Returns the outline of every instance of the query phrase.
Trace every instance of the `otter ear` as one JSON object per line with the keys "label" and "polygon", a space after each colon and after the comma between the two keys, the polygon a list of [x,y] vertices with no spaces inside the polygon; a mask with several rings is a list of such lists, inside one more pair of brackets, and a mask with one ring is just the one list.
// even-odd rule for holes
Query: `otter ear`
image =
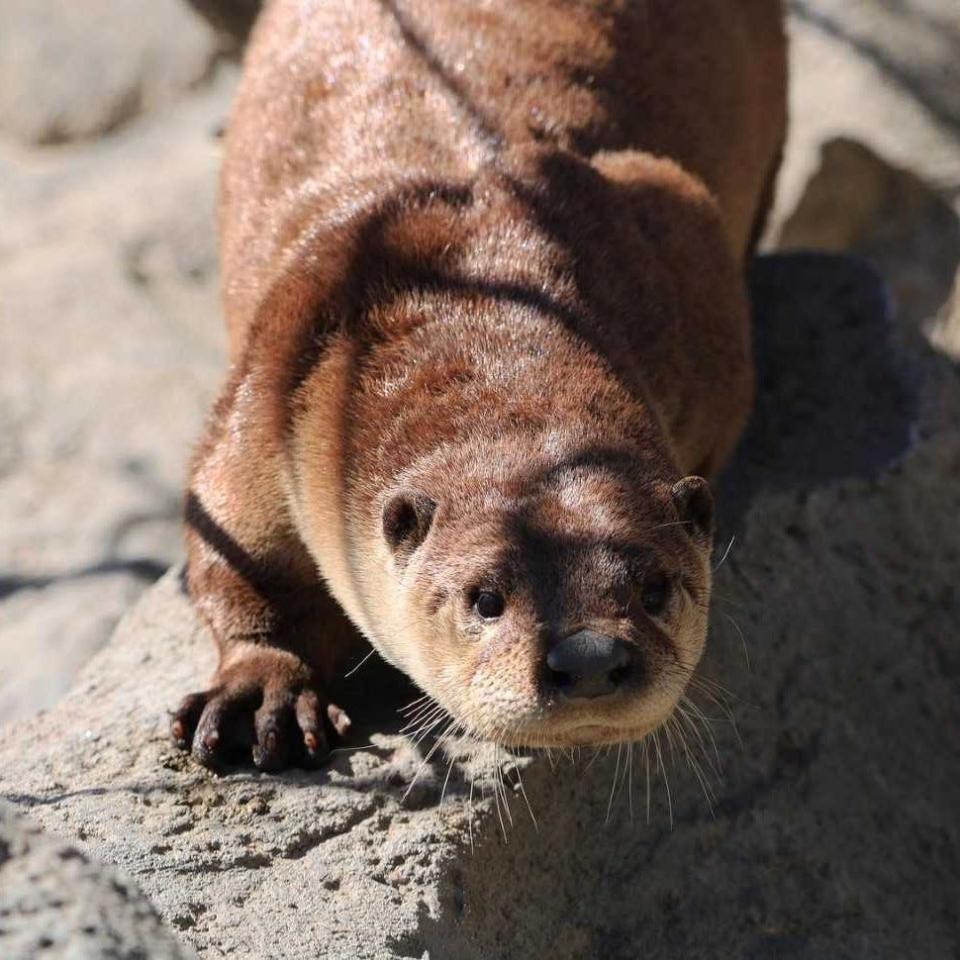
{"label": "otter ear", "polygon": [[383,512],[383,532],[388,545],[395,554],[411,554],[419,547],[426,537],[431,526],[436,507],[436,502],[421,492],[407,489],[396,494],[387,502]]}
{"label": "otter ear", "polygon": [[707,481],[697,476],[687,476],[672,486],[672,498],[680,519],[686,524],[693,539],[704,543],[709,542],[713,534],[713,517],[714,511],[713,498]]}

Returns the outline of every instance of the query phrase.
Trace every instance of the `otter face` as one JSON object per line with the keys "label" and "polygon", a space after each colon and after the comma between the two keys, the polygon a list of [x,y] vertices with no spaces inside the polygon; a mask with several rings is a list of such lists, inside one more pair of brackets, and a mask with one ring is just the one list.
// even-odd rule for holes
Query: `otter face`
{"label": "otter face", "polygon": [[404,669],[472,735],[510,745],[562,747],[638,740],[667,720],[701,656],[705,640],[710,587],[712,500],[706,481],[692,476],[675,483],[634,483],[624,476],[576,469],[532,490],[508,490],[491,485],[453,503],[438,502],[418,490],[401,490],[388,499],[383,512],[383,531],[401,587],[401,611],[396,629],[403,631]]}

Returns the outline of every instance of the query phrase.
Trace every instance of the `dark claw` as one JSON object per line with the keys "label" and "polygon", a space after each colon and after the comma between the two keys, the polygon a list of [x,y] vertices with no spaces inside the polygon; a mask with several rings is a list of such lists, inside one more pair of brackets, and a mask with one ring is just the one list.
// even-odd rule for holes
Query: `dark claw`
{"label": "dark claw", "polygon": [[329,753],[328,739],[324,727],[323,714],[320,699],[314,690],[308,689],[301,692],[296,703],[296,715],[297,725],[302,733],[303,751],[307,765],[315,766],[324,760]]}
{"label": "dark claw", "polygon": [[225,735],[231,720],[243,703],[227,694],[220,694],[209,700],[199,720],[193,740],[193,755],[203,765],[212,768],[218,768],[225,759],[223,754],[227,745]]}
{"label": "dark claw", "polygon": [[204,693],[193,693],[184,697],[173,716],[170,727],[171,736],[176,746],[182,750],[189,750],[192,744],[194,732],[207,702],[208,694]]}
{"label": "dark claw", "polygon": [[281,769],[287,765],[293,723],[292,696],[287,690],[268,692],[255,717],[256,741],[253,751],[253,761],[260,770],[273,771]]}
{"label": "dark claw", "polygon": [[332,703],[327,705],[327,714],[331,724],[339,736],[345,736],[351,727],[352,721],[343,709]]}
{"label": "dark claw", "polygon": [[276,732],[268,733],[263,742],[255,745],[252,750],[252,756],[255,766],[262,771],[271,772],[283,769],[287,764],[287,738],[278,736]]}

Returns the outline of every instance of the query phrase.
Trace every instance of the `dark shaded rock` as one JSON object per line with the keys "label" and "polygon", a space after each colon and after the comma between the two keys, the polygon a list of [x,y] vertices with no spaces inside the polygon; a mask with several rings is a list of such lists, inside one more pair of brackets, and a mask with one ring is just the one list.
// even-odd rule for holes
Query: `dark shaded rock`
{"label": "dark shaded rock", "polygon": [[260,0],[187,0],[224,38],[227,45],[235,51],[239,51],[245,43],[255,20],[263,4]]}
{"label": "dark shaded rock", "polygon": [[764,256],[755,260],[749,281],[754,305],[754,347],[758,373],[756,407],[735,461],[721,479],[723,523],[730,526],[760,491],[806,491],[833,480],[872,476],[904,454],[913,438],[917,416],[916,371],[907,359],[894,350],[891,302],[883,280],[867,262],[832,254],[809,253]]}
{"label": "dark shaded rock", "polygon": [[174,938],[136,885],[113,868],[96,864],[74,846],[48,837],[6,804],[0,804],[0,952],[5,960],[33,960],[37,957],[77,960],[187,960],[197,955]]}

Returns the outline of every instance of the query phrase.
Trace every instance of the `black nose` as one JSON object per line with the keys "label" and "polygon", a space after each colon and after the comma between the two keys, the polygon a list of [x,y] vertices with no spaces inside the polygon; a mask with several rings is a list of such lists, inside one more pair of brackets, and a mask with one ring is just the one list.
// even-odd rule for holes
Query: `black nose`
{"label": "black nose", "polygon": [[549,651],[546,659],[553,684],[570,698],[594,698],[614,692],[627,675],[631,661],[630,648],[622,641],[587,629],[583,629],[560,640]]}

